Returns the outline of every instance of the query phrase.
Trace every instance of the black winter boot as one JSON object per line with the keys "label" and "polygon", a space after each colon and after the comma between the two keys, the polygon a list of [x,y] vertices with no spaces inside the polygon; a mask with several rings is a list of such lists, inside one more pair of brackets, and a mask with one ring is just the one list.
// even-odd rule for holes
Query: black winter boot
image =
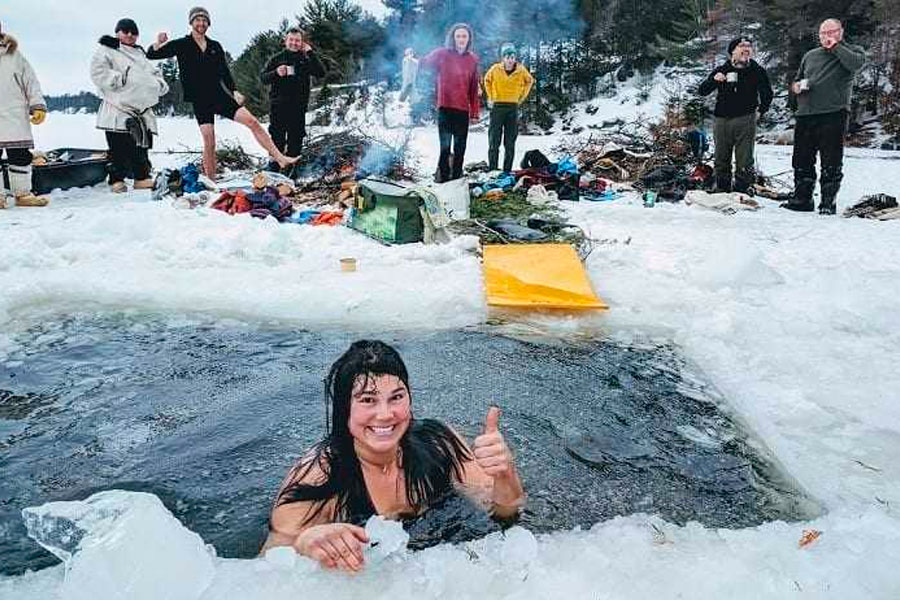
{"label": "black winter boot", "polygon": [[730,172],[728,175],[716,174],[716,183],[715,192],[724,193],[728,193],[732,191],[732,180]]}
{"label": "black winter boot", "polygon": [[783,208],[799,212],[813,212],[814,206],[812,197],[815,184],[815,177],[811,178],[802,174],[795,170],[795,177],[794,194],[792,199],[782,205]]}
{"label": "black winter boot", "polygon": [[821,215],[836,215],[836,205],[834,196],[829,197],[823,196],[820,201],[818,209],[818,213]]}
{"label": "black winter boot", "polygon": [[820,179],[821,199],[819,205],[819,214],[830,215],[836,214],[836,197],[839,191],[843,176],[840,164],[823,167]]}

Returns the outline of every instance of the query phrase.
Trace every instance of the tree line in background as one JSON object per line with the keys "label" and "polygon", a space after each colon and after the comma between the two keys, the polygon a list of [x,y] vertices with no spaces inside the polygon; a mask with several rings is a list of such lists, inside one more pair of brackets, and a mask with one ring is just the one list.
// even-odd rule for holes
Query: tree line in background
{"label": "tree line in background", "polygon": [[[784,91],[803,54],[817,44],[816,27],[822,19],[836,15],[844,21],[848,40],[866,47],[871,60],[861,81],[858,98],[869,112],[880,112],[887,130],[900,133],[900,0],[593,0],[383,0],[389,15],[380,23],[349,0],[309,0],[300,14],[283,21],[277,29],[257,33],[232,64],[234,77],[254,113],[264,115],[268,109],[268,91],[258,77],[268,58],[280,50],[284,33],[290,26],[301,26],[328,70],[324,86],[365,81],[397,81],[404,49],[411,46],[419,56],[442,44],[449,25],[463,20],[475,27],[475,47],[485,68],[497,59],[497,49],[502,42],[513,42],[538,82],[524,110],[525,120],[545,126],[560,112],[575,102],[590,98],[637,72],[647,73],[662,63],[711,67],[722,59],[726,41],[739,34],[752,34],[776,84]],[[177,66],[171,60],[161,66],[171,89],[158,108],[161,113],[188,114],[177,78]],[[95,106],[95,101],[81,95],[60,97],[65,106]]]}

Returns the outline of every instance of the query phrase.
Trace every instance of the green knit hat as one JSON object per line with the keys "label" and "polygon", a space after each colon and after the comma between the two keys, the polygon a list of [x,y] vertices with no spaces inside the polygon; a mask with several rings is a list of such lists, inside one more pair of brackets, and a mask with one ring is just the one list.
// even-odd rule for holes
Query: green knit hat
{"label": "green knit hat", "polygon": [[517,51],[515,45],[511,43],[505,43],[501,45],[500,53],[501,57],[504,57],[512,55],[513,56],[517,55]]}

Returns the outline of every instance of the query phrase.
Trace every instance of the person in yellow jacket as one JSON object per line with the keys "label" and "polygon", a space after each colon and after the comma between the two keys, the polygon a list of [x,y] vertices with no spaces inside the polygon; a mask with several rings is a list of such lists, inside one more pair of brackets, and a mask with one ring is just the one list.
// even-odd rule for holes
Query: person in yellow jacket
{"label": "person in yellow jacket", "polygon": [[501,61],[493,65],[487,72],[484,78],[484,86],[490,108],[488,164],[491,170],[498,169],[499,150],[502,139],[504,147],[504,159],[503,168],[504,172],[511,172],[515,154],[515,144],[518,132],[518,107],[528,96],[535,81],[525,66],[518,62],[515,46],[509,43],[501,45]]}

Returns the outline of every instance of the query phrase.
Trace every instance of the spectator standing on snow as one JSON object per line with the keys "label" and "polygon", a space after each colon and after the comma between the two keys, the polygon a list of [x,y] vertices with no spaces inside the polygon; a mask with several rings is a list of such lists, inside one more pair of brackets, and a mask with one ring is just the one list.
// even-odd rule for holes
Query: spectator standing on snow
{"label": "spectator standing on snow", "polygon": [[[444,47],[433,51],[419,61],[419,69],[429,69],[436,72],[438,127],[440,150],[438,166],[438,180],[442,182],[462,177],[469,123],[478,121],[480,109],[478,59],[473,50],[473,31],[467,23],[456,23],[448,31]],[[451,141],[453,160],[450,165]]]}
{"label": "spectator standing on snow", "polygon": [[401,102],[408,99],[413,103],[417,101],[416,83],[418,74],[419,62],[415,55],[413,48],[406,48],[402,62],[401,75],[401,90],[399,98]]}
{"label": "spectator standing on snow", "polygon": [[[32,192],[32,155],[30,151],[34,146],[30,125],[40,125],[46,117],[47,109],[38,80],[31,66],[20,50],[14,37],[2,31],[0,26],[0,156],[4,150],[8,158],[9,190],[17,206],[44,206],[47,202],[47,198],[35,196]],[[7,190],[0,174],[0,208],[7,208]]]}
{"label": "spectator standing on snow", "polygon": [[816,181],[815,163],[817,152],[821,165],[819,214],[833,215],[836,211],[836,199],[843,176],[843,144],[847,132],[850,103],[854,75],[862,68],[866,59],[864,49],[844,43],[844,32],[841,22],[836,19],[827,19],[821,23],[818,34],[820,46],[804,54],[791,89],[792,101],[796,103],[793,161],[794,177],[794,197],[782,206],[794,211],[809,212],[814,211],[813,192]]}
{"label": "spectator standing on snow", "polygon": [[124,17],[115,26],[115,36],[103,35],[91,61],[91,79],[100,91],[102,102],[98,110],[97,128],[105,131],[110,157],[109,184],[114,193],[127,192],[125,177],[131,175],[134,179],[134,189],[152,189],[151,168],[147,150],[152,147],[152,136],[158,133],[156,117],[152,109],[168,90],[168,85],[137,42],[139,31],[135,21]]}
{"label": "spectator standing on snow", "polygon": [[293,28],[287,31],[284,40],[285,49],[273,56],[266,65],[261,74],[261,81],[270,87],[270,119],[269,132],[273,141],[279,150],[290,156],[297,156],[301,153],[303,139],[306,135],[305,115],[308,108],[312,76],[318,78],[325,76],[325,70],[316,53],[304,39],[303,31],[298,28]]}
{"label": "spectator standing on snow", "polygon": [[518,109],[528,96],[535,81],[525,66],[517,61],[516,49],[513,44],[508,43],[501,46],[501,61],[493,65],[487,72],[484,78],[484,85],[490,109],[488,164],[491,170],[497,170],[501,140],[504,146],[504,155],[503,172],[510,172],[513,166],[515,153],[515,144],[518,133]]}
{"label": "spectator standing on snow", "polygon": [[242,107],[243,96],[237,91],[221,45],[205,35],[211,23],[208,11],[201,7],[194,7],[189,12],[189,22],[192,32],[182,38],[170,40],[165,32],[158,33],[156,41],[146,54],[149,59],[161,59],[177,57],[180,79],[186,100],[192,103],[195,116],[198,122],[203,140],[203,167],[206,176],[214,180],[216,175],[216,165],[214,117],[218,115],[236,121],[250,129],[257,141],[282,169],[296,162],[297,158],[284,155],[258,121],[246,108]]}
{"label": "spectator standing on snow", "polygon": [[[714,113],[715,166],[716,188],[721,192],[737,191],[745,193],[750,192],[755,179],[754,157],[757,113],[761,116],[769,109],[773,98],[773,91],[765,69],[752,59],[753,47],[751,39],[743,36],[730,41],[727,50],[729,58],[712,72],[699,86],[698,93],[705,96],[716,90],[717,98]],[[734,180],[732,185],[732,156],[734,156]]]}

